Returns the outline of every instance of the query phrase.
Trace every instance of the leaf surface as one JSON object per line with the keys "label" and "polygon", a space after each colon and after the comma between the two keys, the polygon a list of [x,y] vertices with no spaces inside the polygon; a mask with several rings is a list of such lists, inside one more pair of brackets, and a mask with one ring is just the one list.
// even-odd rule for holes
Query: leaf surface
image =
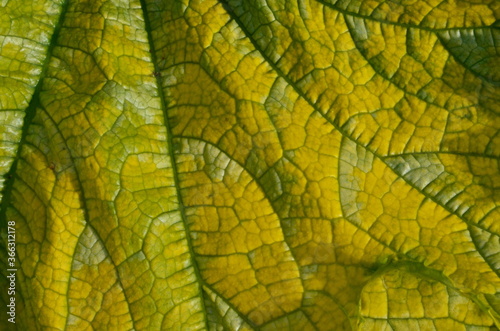
{"label": "leaf surface", "polygon": [[[73,0],[62,3],[3,2],[0,12],[3,43],[0,60],[0,135],[2,194],[0,213],[3,234],[9,222],[16,222],[17,328],[21,330],[51,329],[320,330],[489,330],[500,324],[500,206],[500,84],[500,8],[497,1],[468,2],[312,1],[135,1]],[[2,235],[3,260],[7,261],[8,238]]]}

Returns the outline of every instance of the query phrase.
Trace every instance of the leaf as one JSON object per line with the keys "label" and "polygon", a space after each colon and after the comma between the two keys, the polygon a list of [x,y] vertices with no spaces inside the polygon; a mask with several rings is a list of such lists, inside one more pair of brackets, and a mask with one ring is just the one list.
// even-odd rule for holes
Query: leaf
{"label": "leaf", "polygon": [[[306,0],[297,2],[240,0],[200,1],[102,1],[30,2],[5,0],[0,10],[0,91],[1,259],[16,268],[16,325],[3,318],[0,326],[22,330],[56,329],[317,330],[400,330],[415,329],[458,330],[488,330],[500,326],[500,165],[500,55],[499,4],[495,0],[427,2]],[[9,237],[15,228],[16,261],[9,260]],[[9,288],[8,269],[2,269],[2,288]],[[4,308],[13,296],[2,290]]]}
{"label": "leaf", "polygon": [[374,329],[378,330],[393,329],[434,329],[439,330],[451,327],[458,329],[490,330],[489,326],[491,322],[488,315],[482,313],[473,300],[438,281],[418,277],[414,274],[395,269],[374,279],[366,285],[362,293],[360,306],[362,318],[360,324],[360,329]]}

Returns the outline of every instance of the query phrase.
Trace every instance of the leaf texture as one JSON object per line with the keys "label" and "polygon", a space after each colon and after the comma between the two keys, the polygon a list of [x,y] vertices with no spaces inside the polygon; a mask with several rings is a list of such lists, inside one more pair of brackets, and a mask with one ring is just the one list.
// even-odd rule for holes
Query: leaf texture
{"label": "leaf texture", "polygon": [[[7,223],[16,223],[16,327],[20,330],[56,329],[81,330],[491,330],[500,325],[500,28],[500,4],[496,1],[275,1],[235,0],[175,1],[77,0],[37,2],[5,0],[1,5],[0,97],[1,259],[7,261]],[[14,327],[4,318],[0,326]]]}

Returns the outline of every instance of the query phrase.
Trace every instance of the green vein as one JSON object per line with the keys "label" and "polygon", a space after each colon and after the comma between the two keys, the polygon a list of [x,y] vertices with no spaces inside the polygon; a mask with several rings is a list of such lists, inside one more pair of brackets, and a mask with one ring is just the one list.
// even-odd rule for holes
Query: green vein
{"label": "green vein", "polygon": [[[178,198],[179,206],[179,210],[186,234],[185,236],[190,255],[190,261],[195,273],[197,279],[201,280],[202,279],[200,270],[195,258],[195,253],[193,247],[191,235],[187,221],[187,218],[181,193],[180,184],[175,156],[173,150],[174,146],[173,139],[174,139],[168,115],[168,105],[162,90],[162,85],[161,76],[155,75],[157,90],[160,100],[165,125],[167,132],[167,146],[169,157],[171,161],[172,171],[174,179],[176,194]],[[140,0],[141,6],[143,13],[144,23],[147,34],[151,57],[155,72],[160,72],[156,55],[156,49],[152,34],[152,29],[150,19],[148,15],[146,0]],[[198,294],[201,307],[204,317],[205,327],[208,328],[209,322],[207,316],[207,312],[204,301],[201,282],[197,282]]]}

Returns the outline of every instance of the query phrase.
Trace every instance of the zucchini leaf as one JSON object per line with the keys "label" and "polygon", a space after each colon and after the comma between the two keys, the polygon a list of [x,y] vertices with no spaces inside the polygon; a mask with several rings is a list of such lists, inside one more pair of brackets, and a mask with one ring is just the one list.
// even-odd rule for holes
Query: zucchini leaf
{"label": "zucchini leaf", "polygon": [[[15,325],[3,314],[0,327],[22,330],[418,330],[491,330],[500,325],[500,4],[497,0],[469,1],[203,0],[60,0],[48,1],[4,0],[0,6],[0,243],[2,307],[10,303],[8,268],[16,268]],[[15,262],[9,259],[9,235],[15,230]]]}

